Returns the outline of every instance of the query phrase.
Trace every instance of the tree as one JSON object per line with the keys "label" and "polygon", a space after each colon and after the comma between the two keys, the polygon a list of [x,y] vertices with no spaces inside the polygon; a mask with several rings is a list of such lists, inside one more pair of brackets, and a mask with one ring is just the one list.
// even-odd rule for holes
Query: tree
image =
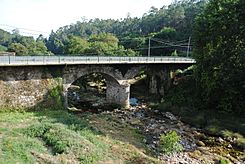
{"label": "tree", "polygon": [[196,69],[196,78],[201,87],[201,95],[207,107],[223,111],[244,113],[245,105],[245,72],[244,74],[245,66],[245,26],[244,22],[245,12],[245,0],[211,0],[203,12],[196,20],[195,33],[195,58],[197,62]]}
{"label": "tree", "polygon": [[0,45],[0,52],[4,52],[8,50],[7,49],[5,46]]}
{"label": "tree", "polygon": [[31,55],[51,55],[51,52],[48,52],[48,50],[44,43],[41,41],[35,41],[27,45],[28,50],[28,54]]}
{"label": "tree", "polygon": [[5,46],[5,47],[8,46],[8,45],[11,41],[11,34],[10,33],[0,29],[0,45]]}
{"label": "tree", "polygon": [[9,52],[15,52],[17,56],[18,55],[27,55],[28,54],[28,50],[25,46],[20,43],[11,43],[8,49]]}
{"label": "tree", "polygon": [[107,44],[109,45],[107,46],[113,47],[117,47],[118,45],[119,40],[112,34],[110,33],[102,33],[95,35],[91,35],[89,39],[89,42],[103,42]]}
{"label": "tree", "polygon": [[62,29],[63,28],[59,29],[56,33],[52,31],[49,37],[47,43],[46,41],[46,45],[48,49],[48,50],[55,54],[64,54],[65,48],[64,49],[66,42],[67,44],[68,37],[67,35],[63,33]]}
{"label": "tree", "polygon": [[86,40],[79,37],[74,36],[70,36],[72,37],[69,37],[69,40],[68,45],[67,43],[65,50],[66,48],[65,52],[68,54],[83,54],[88,47],[89,47],[89,43]]}
{"label": "tree", "polygon": [[89,39],[88,38],[89,43],[89,47],[85,50],[85,53],[89,55],[94,55],[111,56],[133,56],[137,55],[137,53],[130,49],[126,49],[122,46],[118,44],[119,42],[118,38],[113,35],[114,34],[106,33],[100,33],[102,34],[95,35],[91,35]]}

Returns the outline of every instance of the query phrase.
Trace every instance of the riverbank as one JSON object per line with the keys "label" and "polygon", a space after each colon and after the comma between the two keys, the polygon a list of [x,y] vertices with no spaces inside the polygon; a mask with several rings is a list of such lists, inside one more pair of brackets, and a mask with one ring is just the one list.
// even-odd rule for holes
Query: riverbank
{"label": "riverbank", "polygon": [[[1,151],[0,161],[7,163],[14,163],[18,162],[27,163],[33,163],[37,162],[44,163],[132,163],[183,163],[187,164],[218,163],[224,162],[231,163],[243,163],[245,159],[245,155],[244,150],[238,150],[234,145],[235,137],[227,138],[220,136],[215,136],[207,134],[203,129],[194,127],[182,122],[180,118],[168,111],[163,111],[150,108],[144,104],[132,107],[128,110],[122,109],[92,111],[80,110],[75,112],[46,110],[39,112],[25,112],[21,113],[17,112],[4,113],[0,113],[0,153]],[[160,139],[161,135],[165,135],[171,131],[175,131],[180,137],[180,144],[184,147],[183,152],[165,155],[161,150]]]}
{"label": "riverbank", "polygon": [[[123,123],[128,123],[140,131],[145,137],[144,141],[147,146],[151,151],[159,160],[164,161],[168,163],[200,163],[216,163],[221,161],[225,161],[233,163],[243,163],[245,159],[245,154],[244,150],[238,149],[235,147],[233,147],[235,138],[224,138],[220,136],[215,136],[207,134],[203,129],[197,128],[184,123],[180,119],[180,118],[174,115],[170,112],[163,112],[158,110],[154,110],[149,108],[145,105],[140,105],[142,106],[137,106],[125,111],[119,110],[114,111],[110,112],[113,116],[119,119]],[[180,142],[184,149],[184,151],[180,153],[174,153],[171,155],[166,155],[161,152],[159,142],[160,136],[169,132],[170,131],[176,131],[181,138]]]}
{"label": "riverbank", "polygon": [[47,110],[36,112],[4,112],[0,113],[0,163],[82,163],[149,163],[161,163],[159,160],[147,154],[147,149],[142,141],[143,137],[137,130],[126,123],[122,124],[109,114],[102,113],[98,114],[92,113],[70,113],[67,111],[55,110]]}

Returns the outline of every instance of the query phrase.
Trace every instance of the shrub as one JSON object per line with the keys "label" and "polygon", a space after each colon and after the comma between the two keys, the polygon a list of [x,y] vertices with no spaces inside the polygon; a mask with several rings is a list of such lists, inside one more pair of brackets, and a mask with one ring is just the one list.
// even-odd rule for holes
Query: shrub
{"label": "shrub", "polygon": [[220,159],[218,163],[219,164],[229,164],[229,161],[225,159]]}
{"label": "shrub", "polygon": [[169,132],[165,135],[161,135],[160,140],[160,147],[162,151],[166,154],[170,154],[176,152],[181,152],[183,150],[183,146],[179,143],[180,139],[180,135],[179,137],[175,131],[171,131]]}

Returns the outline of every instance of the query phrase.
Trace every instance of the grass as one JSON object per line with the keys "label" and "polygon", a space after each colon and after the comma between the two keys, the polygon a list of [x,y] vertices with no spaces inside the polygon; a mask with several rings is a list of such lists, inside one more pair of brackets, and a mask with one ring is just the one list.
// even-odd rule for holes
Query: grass
{"label": "grass", "polygon": [[142,137],[137,130],[133,128],[129,125],[121,122],[110,115],[106,114],[95,114],[89,113],[77,114],[73,114],[66,111],[56,110],[46,110],[39,112],[0,112],[0,164],[3,163],[159,163],[158,160],[148,155],[145,146],[142,142]]}

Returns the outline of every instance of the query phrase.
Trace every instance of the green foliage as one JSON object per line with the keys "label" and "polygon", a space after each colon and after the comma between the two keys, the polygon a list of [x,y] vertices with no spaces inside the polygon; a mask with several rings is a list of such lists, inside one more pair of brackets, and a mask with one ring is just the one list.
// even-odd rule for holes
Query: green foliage
{"label": "green foliage", "polygon": [[69,54],[83,54],[88,47],[89,47],[89,43],[86,40],[79,37],[73,36],[72,35],[69,39],[69,41],[66,47],[66,53]]}
{"label": "green foliage", "polygon": [[9,46],[8,51],[13,52],[17,53],[15,54],[18,55],[27,55],[28,54],[28,50],[25,46],[20,43],[11,43]]}
{"label": "green foliage", "polygon": [[219,164],[229,164],[230,162],[228,160],[224,159],[220,159],[219,162]]}
{"label": "green foliage", "polygon": [[108,33],[101,33],[99,34],[94,34],[90,36],[88,40],[86,40],[80,37],[73,36],[69,37],[69,39],[66,45],[66,53],[70,54],[83,55],[87,55],[94,56],[92,55],[112,56],[135,56],[136,54],[135,52],[129,49],[125,50],[124,47],[119,45],[118,42],[119,42],[117,38],[112,34]]}
{"label": "green foliage", "polygon": [[196,20],[195,35],[195,42],[196,44],[194,56],[197,62],[196,73],[196,78],[201,89],[200,91],[205,107],[215,109],[226,112],[243,113],[245,112],[245,78],[244,74],[245,66],[245,27],[243,21],[245,13],[245,1],[241,0],[211,0],[203,12],[198,17]]}
{"label": "green foliage", "polygon": [[1,29],[0,30],[0,45],[5,46],[5,47],[8,46],[8,45],[11,41],[11,34],[10,33],[5,31]]}
{"label": "green foliage", "polygon": [[[142,158],[149,163],[157,163],[155,159],[149,157],[135,147],[142,147],[142,139],[140,134],[135,132],[137,131],[126,124],[119,123],[117,118],[103,114],[80,113],[79,115],[75,115],[66,111],[60,111],[48,109],[43,109],[42,111],[34,112],[0,112],[0,153],[0,163],[70,163],[104,163],[108,161],[114,162],[127,160],[130,164],[135,157]],[[110,121],[107,117],[111,117]],[[132,144],[137,145],[137,146],[130,145]],[[126,139],[125,134],[127,134]]]}
{"label": "green foliage", "polygon": [[[152,34],[159,33],[159,38],[171,41],[182,40],[186,39],[192,35],[193,23],[196,16],[201,11],[207,0],[185,0],[183,1],[174,1],[171,5],[163,7],[159,9],[152,7],[149,12],[144,14],[141,18],[133,18],[129,16],[122,20],[117,20],[109,19],[103,20],[97,19],[89,20],[83,19],[83,20],[71,25],[59,28],[56,32],[52,32],[47,41],[46,44],[49,50],[56,54],[64,54],[67,50],[67,45],[70,49],[78,45],[82,46],[81,44],[76,42],[73,44],[70,44],[74,41],[70,41],[70,36],[74,37],[78,37],[86,40],[93,44],[86,51],[87,55],[100,53],[104,55],[121,55],[126,56],[128,52],[132,56],[133,55],[132,50],[136,49],[141,55],[147,55],[147,50],[148,42],[146,42],[148,38]],[[169,46],[166,48],[161,50],[167,49],[167,52],[171,52],[175,50],[174,47]],[[79,51],[72,52],[72,54],[80,54]],[[119,42],[125,49],[121,48],[118,44]],[[162,53],[161,54],[168,55],[172,53]],[[160,55],[160,49],[156,55]],[[127,52],[127,49],[131,49],[131,51]],[[73,45],[69,46],[69,44]]]}
{"label": "green foliage", "polygon": [[31,138],[20,135],[15,136],[14,134],[9,134],[9,137],[5,137],[3,138],[0,146],[1,150],[0,161],[3,163],[18,163],[21,161],[24,163],[35,163],[35,157],[29,152],[37,152],[41,153],[45,151],[45,147],[42,146],[41,141]]}
{"label": "green foliage", "polygon": [[180,135],[179,137],[175,131],[171,131],[169,132],[165,135],[161,135],[160,140],[160,146],[162,147],[160,147],[162,151],[166,154],[170,154],[176,152],[181,152],[183,150],[183,146],[179,143],[180,141]]}
{"label": "green foliage", "polygon": [[58,86],[50,90],[49,100],[51,101],[54,106],[55,103],[55,108],[58,109],[63,109],[63,101],[64,103],[62,92],[62,87],[60,86]]}
{"label": "green foliage", "polygon": [[57,84],[58,82],[57,86],[54,87],[50,89],[47,96],[48,96],[48,103],[50,103],[49,105],[53,106],[56,109],[63,109],[63,105],[64,101],[62,93],[63,93],[62,83],[61,83],[60,79],[57,79]]}
{"label": "green foliage", "polygon": [[44,134],[49,130],[51,129],[51,125],[46,123],[41,123],[43,124],[38,124],[32,125],[25,129],[24,133],[28,136],[31,137],[42,137],[43,135]]}
{"label": "green foliage", "polygon": [[[104,55],[113,56],[126,56],[147,55],[148,38],[154,34],[160,39],[173,42],[179,40],[184,40],[192,35],[193,23],[196,16],[201,11],[207,0],[185,0],[181,1],[174,1],[171,5],[160,8],[151,7],[149,11],[140,18],[133,18],[129,15],[125,19],[119,20],[109,19],[103,20],[99,19],[87,20],[84,18],[80,21],[74,24],[61,27],[56,31],[52,31],[50,35],[47,39],[40,35],[36,40],[32,37],[22,36],[19,33],[18,29],[13,30],[12,34],[0,29],[0,45],[7,47],[11,51],[16,51],[16,55],[37,55],[68,54]],[[177,48],[168,45],[164,48],[156,48],[152,49],[152,54],[157,55],[170,55]],[[151,42],[153,46],[163,46],[163,44],[159,44],[155,42]],[[17,47],[10,47],[11,44],[17,44],[15,43],[22,44]],[[178,48],[177,52],[182,51],[182,48]]]}
{"label": "green foliage", "polygon": [[34,42],[36,41],[32,42],[30,45],[29,43],[27,47],[28,49],[28,54],[31,55],[50,55],[53,53],[49,52],[48,51],[48,50],[44,43],[45,42],[39,41]]}
{"label": "green foliage", "polygon": [[[96,135],[97,132],[89,128],[88,122],[82,120],[77,117],[67,113],[63,112],[55,113],[57,112],[48,112],[46,116],[50,116],[55,117],[59,120],[63,122],[59,123],[54,123],[52,119],[48,119],[44,118],[40,119],[40,122],[34,124],[26,128],[21,132],[32,138],[37,138],[43,141],[45,145],[51,148],[54,155],[61,154],[69,154],[70,152],[75,153],[78,159],[85,163],[93,162],[94,163],[102,158],[107,150],[107,146],[103,142],[99,141]],[[59,114],[59,116],[56,115]]]}
{"label": "green foliage", "polygon": [[[201,11],[207,0],[184,0],[182,1],[174,1],[171,5],[160,8],[151,7],[149,11],[140,18],[132,17],[129,16],[121,20],[108,19],[104,20],[98,19],[87,20],[84,18],[80,21],[74,24],[61,27],[56,31],[52,31],[50,35],[47,39],[40,35],[36,40],[32,37],[22,36],[19,33],[18,29],[13,30],[12,34],[0,29],[0,45],[7,47],[11,50],[10,44],[17,43],[22,45],[28,50],[24,53],[20,51],[20,46],[16,49],[11,49],[18,51],[15,53],[22,55],[38,55],[65,54],[107,55],[120,56],[125,56],[146,55],[148,43],[146,39],[153,34],[157,34],[159,38],[168,41],[184,40],[185,39],[192,35],[193,23],[196,16]],[[154,55],[169,55],[177,48],[169,46],[161,49],[157,48],[153,50]],[[178,51],[182,51],[181,47]]]}
{"label": "green foliage", "polygon": [[[224,138],[236,138],[235,143],[234,141],[234,145],[237,145],[235,146],[241,149],[241,150],[245,150],[245,139],[244,135],[245,133],[243,132],[245,128],[245,127],[244,125],[244,129],[241,129],[243,133],[236,133],[233,131],[229,130],[225,129],[227,130],[223,130],[222,129],[221,134]],[[241,122],[240,124],[242,124]]]}
{"label": "green foliage", "polygon": [[[54,154],[58,153],[60,153],[58,154],[69,151],[67,150],[74,147],[79,147],[79,144],[79,142],[82,142],[82,138],[75,132],[65,128],[63,125],[55,124],[54,125],[48,124],[44,126],[42,125],[38,125],[38,124],[34,126],[29,128],[28,131],[29,135],[30,133],[34,134],[35,131],[36,133],[38,135],[33,137],[39,137],[43,139],[46,143],[48,145],[52,146]],[[80,145],[81,146],[83,146],[84,145]],[[40,130],[39,128],[40,126]]]}
{"label": "green foliage", "polygon": [[177,39],[176,38],[176,30],[174,28],[168,27],[163,27],[165,28],[161,29],[161,31],[157,33],[154,33],[154,37],[159,38],[166,40],[170,40],[168,41],[173,40]]}
{"label": "green foliage", "polygon": [[7,50],[8,49],[4,46],[0,45],[0,52],[6,52]]}
{"label": "green foliage", "polygon": [[13,30],[13,33],[11,34],[5,31],[0,29],[0,47],[2,46],[7,48],[8,51],[12,52],[16,52],[16,55],[49,55],[53,54],[49,51],[48,50],[45,44],[46,40],[40,35],[36,41],[33,37],[25,36],[21,36],[18,31],[19,30]]}
{"label": "green foliage", "polygon": [[197,92],[198,92],[198,88],[196,84],[196,82],[192,75],[185,76],[186,72],[191,72],[192,70],[185,69],[182,73],[177,74],[180,76],[177,82],[179,84],[171,86],[166,96],[165,97],[166,102],[168,102],[174,104],[174,106],[182,107],[183,106],[188,107],[194,109],[194,108],[198,108],[201,101]]}

